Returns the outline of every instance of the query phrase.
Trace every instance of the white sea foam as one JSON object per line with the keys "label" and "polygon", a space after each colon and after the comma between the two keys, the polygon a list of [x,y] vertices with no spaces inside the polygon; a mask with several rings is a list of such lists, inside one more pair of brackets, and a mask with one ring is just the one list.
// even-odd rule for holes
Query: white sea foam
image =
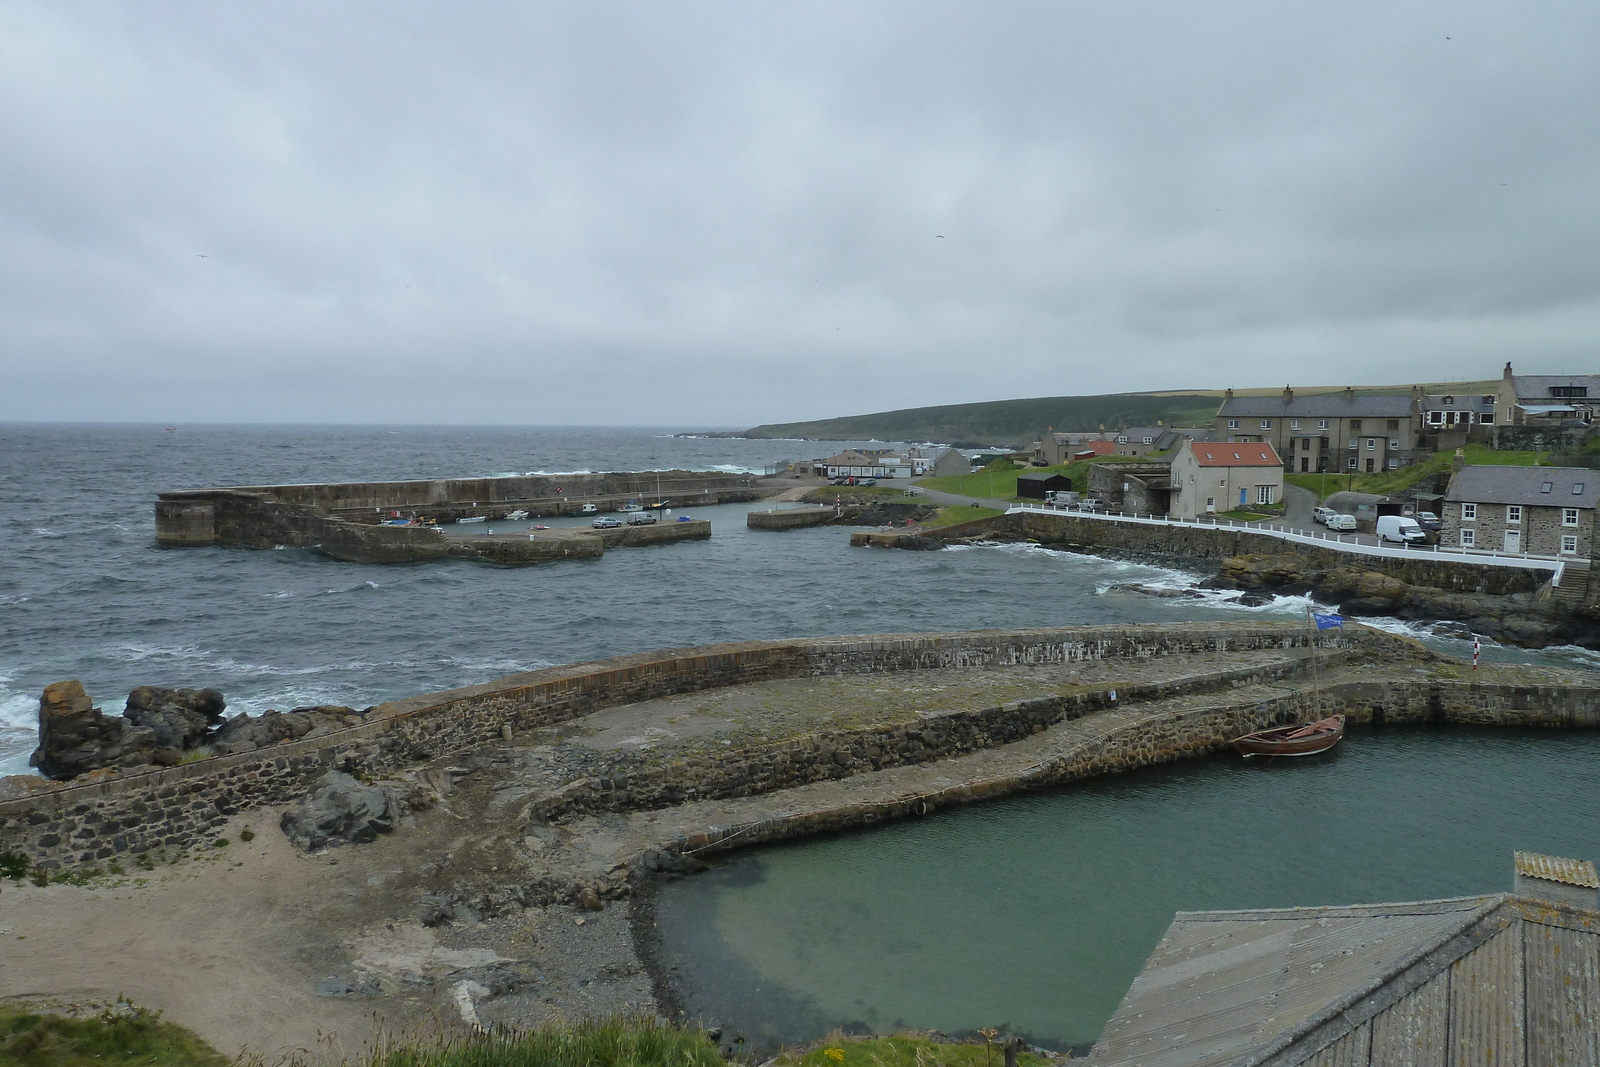
{"label": "white sea foam", "polygon": [[12,690],[8,684],[12,680],[8,677],[0,674],[0,775],[27,774],[33,773],[28,765],[28,757],[36,746],[39,700],[37,696]]}
{"label": "white sea foam", "polygon": [[31,530],[35,535],[50,539],[61,539],[65,537],[64,534],[42,527],[35,527]]}
{"label": "white sea foam", "polygon": [[540,476],[547,477],[588,475],[596,472],[588,469],[573,470],[551,471],[542,469],[524,472],[522,476],[529,477]]}

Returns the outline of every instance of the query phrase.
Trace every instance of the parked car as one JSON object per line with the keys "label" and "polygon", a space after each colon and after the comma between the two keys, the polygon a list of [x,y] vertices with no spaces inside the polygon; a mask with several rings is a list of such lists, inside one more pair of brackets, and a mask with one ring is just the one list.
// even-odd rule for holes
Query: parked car
{"label": "parked car", "polygon": [[857,484],[863,486],[876,486],[877,482],[875,478],[866,478],[858,480]]}
{"label": "parked car", "polygon": [[1415,518],[1420,526],[1426,531],[1437,532],[1441,530],[1442,524],[1439,518],[1435,513],[1424,511],[1416,514]]}
{"label": "parked car", "polygon": [[1334,509],[1324,506],[1320,506],[1313,509],[1313,518],[1315,522],[1328,526],[1329,520],[1338,514]]}
{"label": "parked car", "polygon": [[590,526],[596,529],[610,529],[619,528],[624,524],[621,520],[614,517],[606,516],[594,519]]}
{"label": "parked car", "polygon": [[1406,544],[1421,544],[1426,542],[1426,534],[1414,518],[1395,515],[1378,516],[1376,527],[1376,532],[1380,543],[1387,542]]}
{"label": "parked car", "polygon": [[1348,514],[1335,513],[1326,518],[1325,525],[1332,531],[1357,531],[1357,523],[1354,515]]}

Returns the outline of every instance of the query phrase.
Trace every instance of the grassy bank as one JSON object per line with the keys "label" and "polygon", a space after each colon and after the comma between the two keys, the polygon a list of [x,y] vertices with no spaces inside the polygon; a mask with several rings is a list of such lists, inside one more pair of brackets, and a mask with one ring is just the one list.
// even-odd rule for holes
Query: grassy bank
{"label": "grassy bank", "polygon": [[44,1013],[17,1006],[0,1007],[0,1064],[22,1067],[81,1067],[113,1065],[158,1064],[168,1067],[225,1067],[230,1061],[189,1030],[161,1020],[159,1014],[121,1002],[82,1019]]}
{"label": "grassy bank", "polygon": [[[1001,1067],[1004,1057],[999,1043],[945,1043],[918,1035],[905,1034],[888,1037],[849,1038],[836,1033],[803,1053],[781,1053],[774,1061],[775,1067]],[[1019,1052],[1018,1063],[1027,1067],[1045,1067],[1050,1061],[1033,1053]]]}
{"label": "grassy bank", "polygon": [[[1319,502],[1335,492],[1351,491],[1376,495],[1386,495],[1406,489],[1422,481],[1450,470],[1453,464],[1453,453],[1439,453],[1425,462],[1391,471],[1349,474],[1339,473],[1314,474],[1286,473],[1285,481],[1317,494]],[[1546,464],[1549,458],[1549,452],[1523,451],[1498,451],[1481,444],[1470,443],[1463,449],[1466,465],[1507,465],[1528,466]]]}

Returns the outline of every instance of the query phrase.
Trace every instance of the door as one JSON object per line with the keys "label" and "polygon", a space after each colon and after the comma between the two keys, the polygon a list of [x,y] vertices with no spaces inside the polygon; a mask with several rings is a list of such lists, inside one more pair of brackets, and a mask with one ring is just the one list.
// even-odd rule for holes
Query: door
{"label": "door", "polygon": [[1504,532],[1503,551],[1510,553],[1520,553],[1521,549],[1520,544],[1520,530],[1507,530]]}
{"label": "door", "polygon": [[1206,501],[1206,510],[1208,513],[1212,513],[1216,512],[1215,497],[1208,497]]}
{"label": "door", "polygon": [[1372,457],[1365,460],[1365,473],[1373,473],[1375,468],[1375,461]]}
{"label": "door", "polygon": [[1247,495],[1247,488],[1240,488],[1239,493],[1239,501],[1238,501],[1240,508],[1244,508],[1248,504]]}

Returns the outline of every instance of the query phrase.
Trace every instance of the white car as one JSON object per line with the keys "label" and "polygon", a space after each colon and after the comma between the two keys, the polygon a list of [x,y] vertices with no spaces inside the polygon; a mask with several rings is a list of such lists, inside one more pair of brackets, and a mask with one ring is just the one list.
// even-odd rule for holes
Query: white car
{"label": "white car", "polygon": [[1330,520],[1338,514],[1334,509],[1324,506],[1320,506],[1313,509],[1313,518],[1315,522],[1328,526]]}
{"label": "white car", "polygon": [[1334,513],[1325,520],[1325,524],[1330,530],[1339,531],[1357,531],[1357,523],[1354,515]]}

